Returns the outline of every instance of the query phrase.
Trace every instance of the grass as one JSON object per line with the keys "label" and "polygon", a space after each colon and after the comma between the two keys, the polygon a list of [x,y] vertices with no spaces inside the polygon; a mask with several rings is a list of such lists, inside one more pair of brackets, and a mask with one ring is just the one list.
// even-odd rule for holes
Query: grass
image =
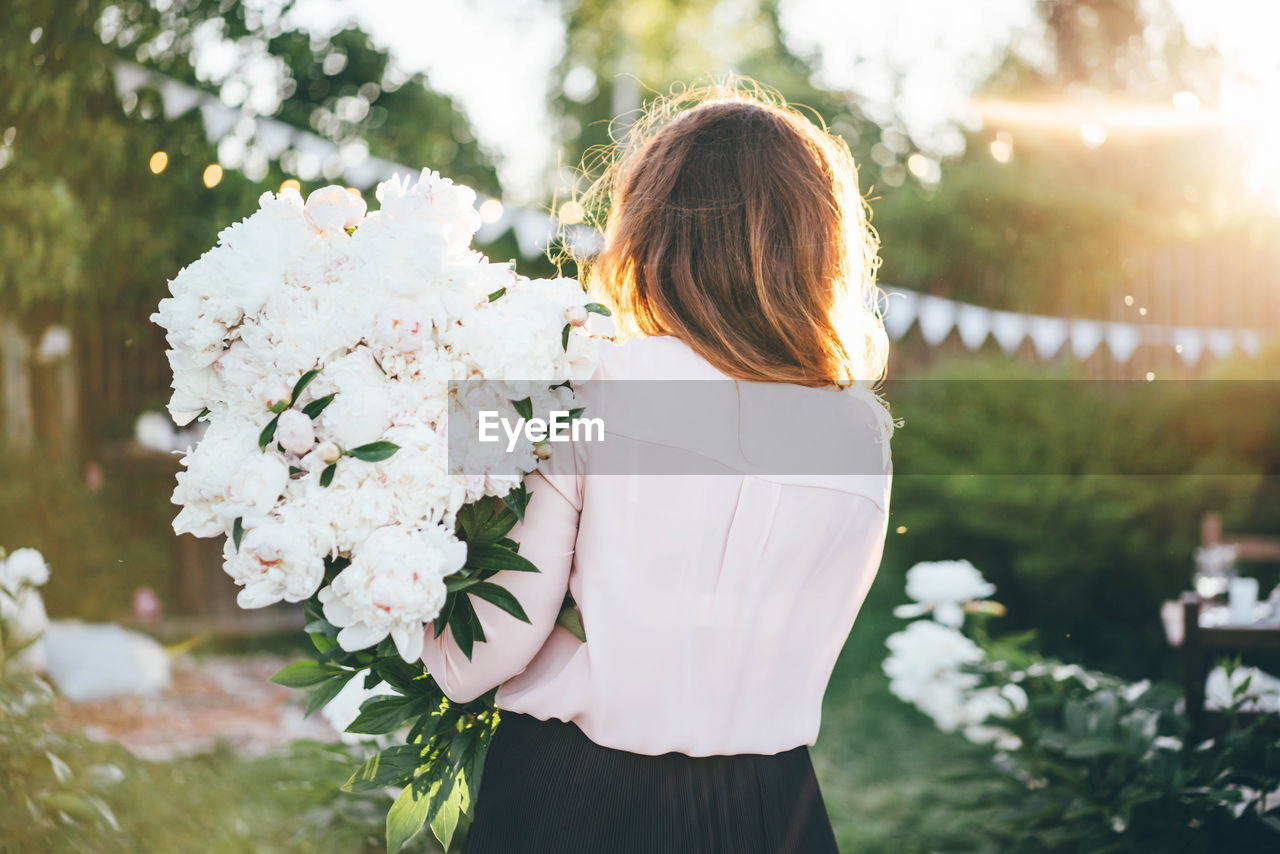
{"label": "grass", "polygon": [[966,850],[980,833],[973,817],[957,803],[957,785],[950,777],[980,771],[990,752],[972,746],[957,735],[939,732],[930,720],[892,695],[881,667],[886,651],[884,639],[903,625],[890,611],[903,599],[903,571],[889,559],[877,579],[837,663],[824,703],[822,729],[817,745],[811,751],[841,851],[863,854],[913,854],[919,852]]}
{"label": "grass", "polygon": [[[0,851],[50,850],[242,852],[377,852],[383,850],[382,823],[388,802],[377,797],[363,798],[338,791],[356,762],[341,746],[296,741],[289,749],[258,757],[241,757],[226,747],[195,757],[166,762],[143,762],[115,744],[99,744],[71,735],[58,750],[75,769],[108,762],[123,768],[126,777],[103,794],[120,822],[120,844],[103,835],[87,849],[53,826],[36,840],[9,821],[0,821]],[[889,555],[838,662],[824,704],[822,735],[812,754],[841,850],[866,854],[968,850],[980,833],[973,815],[956,803],[958,785],[948,777],[981,769],[986,753],[957,736],[940,733],[929,720],[891,695],[881,669],[887,635],[902,625],[890,612],[903,598],[903,571]],[[43,751],[28,751],[25,759],[8,744],[0,754],[0,765],[7,775],[50,778]],[[425,832],[410,845],[410,851],[439,851]],[[275,645],[294,651],[296,638],[276,639]],[[221,654],[241,650],[215,643]]]}

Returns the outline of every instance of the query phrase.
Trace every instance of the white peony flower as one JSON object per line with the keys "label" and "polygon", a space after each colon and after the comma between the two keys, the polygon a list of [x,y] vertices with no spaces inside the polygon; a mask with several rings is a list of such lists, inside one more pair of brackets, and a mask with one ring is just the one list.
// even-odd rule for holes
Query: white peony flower
{"label": "white peony flower", "polygon": [[[1243,666],[1234,668],[1229,675],[1225,667],[1217,666],[1207,676],[1205,692],[1205,707],[1211,710],[1220,710],[1232,707],[1239,701],[1245,711],[1269,713],[1280,712],[1280,680],[1256,667]],[[1242,688],[1248,680],[1248,689]]]}
{"label": "white peony flower", "polygon": [[237,604],[246,609],[261,608],[281,601],[296,602],[303,601],[313,595],[324,579],[324,555],[316,551],[316,539],[306,527],[277,522],[268,522],[245,532],[238,551],[229,537],[224,547],[224,569],[242,589],[237,597]]}
{"label": "white peony flower", "polygon": [[[567,279],[530,281],[470,248],[479,222],[473,191],[425,169],[420,175],[394,179],[378,186],[381,210],[367,214],[363,200],[339,187],[318,189],[304,204],[296,191],[262,195],[257,212],[219,234],[219,244],[176,276],[153,319],[165,329],[174,381],[168,408],[179,425],[200,417],[209,430],[185,455],[172,500],[181,506],[174,530],[202,536],[229,534],[239,518],[245,532],[240,549],[226,549],[226,570],[243,588],[238,599],[245,608],[308,597],[322,582],[325,557],[348,557],[352,563],[322,595],[347,648],[392,636],[403,656],[421,647],[422,624],[434,617],[444,599],[443,577],[461,566],[466,549],[451,533],[458,510],[468,501],[509,492],[537,462],[533,446],[519,448],[517,470],[485,469],[461,478],[448,469],[447,421],[452,381],[483,379],[501,391],[504,381],[524,381],[519,398],[496,396],[498,406],[529,395],[541,409],[552,385],[588,377],[595,369],[594,345],[580,326],[588,299],[577,282]],[[345,451],[380,440],[392,441],[399,449],[381,462],[343,456]],[[272,411],[280,411],[273,440],[264,453],[257,440]],[[319,373],[293,401],[293,384],[313,369]],[[311,420],[302,409],[327,398],[324,410]]]}
{"label": "white peony flower", "polygon": [[291,399],[291,387],[277,379],[271,378],[264,378],[254,384],[255,397],[264,409],[270,410],[281,404],[288,404]]}
{"label": "white peony flower", "polygon": [[922,562],[908,569],[906,587],[908,596],[915,602],[895,608],[894,615],[903,618],[911,618],[932,612],[934,620],[944,625],[956,628],[962,625],[964,617],[962,605],[967,602],[984,599],[995,592],[995,586],[985,580],[979,571],[967,560]]}
{"label": "white peony flower", "polygon": [[294,409],[289,409],[280,414],[275,431],[275,440],[287,451],[300,457],[310,451],[315,442],[315,436],[312,419],[302,412]]}
{"label": "white peony flower", "polygon": [[334,698],[321,709],[321,713],[338,734],[340,740],[346,744],[357,744],[369,741],[385,741],[385,736],[351,733],[345,731],[359,715],[361,705],[370,698],[389,695],[397,695],[397,691],[385,682],[380,682],[371,689],[364,689],[364,678],[356,677],[349,680]]}
{"label": "white peony flower", "polygon": [[135,441],[143,448],[160,453],[170,453],[174,448],[177,438],[173,424],[169,416],[155,412],[145,412],[135,422],[134,433]]}
{"label": "white peony flower", "polygon": [[312,385],[314,394],[320,397],[334,392],[336,396],[319,418],[321,436],[348,449],[379,440],[392,423],[391,397],[387,387],[389,381],[367,348],[358,348],[325,368]]}
{"label": "white peony flower", "polygon": [[957,631],[932,621],[916,621],[909,624],[905,629],[890,636],[886,641],[891,653],[882,666],[889,679],[891,691],[901,699],[914,703],[930,686],[942,685],[957,692],[977,685],[979,680],[976,674],[960,671],[963,665],[981,662],[985,656],[982,650],[969,638]]}
{"label": "white peony flower", "polygon": [[49,623],[42,598],[36,588],[27,586],[13,594],[0,589],[0,623],[4,628],[7,655],[19,645],[26,645],[17,655],[10,659],[11,664],[30,670],[44,670],[45,658],[41,637]]}
{"label": "white peony flower", "polygon": [[380,340],[388,348],[394,351],[408,352],[421,350],[431,331],[432,323],[425,308],[422,304],[406,299],[400,299],[384,304],[378,315],[377,327]]}
{"label": "white peony flower", "polygon": [[43,556],[38,550],[31,548],[20,548],[9,554],[4,560],[0,561],[0,587],[15,595],[23,588],[45,585],[49,578],[49,568]]}
{"label": "white peony flower", "polygon": [[326,619],[342,628],[337,639],[344,650],[353,651],[375,645],[390,634],[402,659],[411,663],[419,658],[425,638],[423,624],[434,620],[446,601],[444,578],[462,567],[466,559],[466,546],[442,526],[407,527],[396,526],[378,529],[361,545],[352,561],[320,595]]}
{"label": "white peony flower", "polygon": [[331,185],[314,190],[308,197],[305,204],[305,213],[307,221],[318,231],[325,234],[344,234],[346,229],[356,227],[366,214],[367,204],[361,196],[337,185]]}

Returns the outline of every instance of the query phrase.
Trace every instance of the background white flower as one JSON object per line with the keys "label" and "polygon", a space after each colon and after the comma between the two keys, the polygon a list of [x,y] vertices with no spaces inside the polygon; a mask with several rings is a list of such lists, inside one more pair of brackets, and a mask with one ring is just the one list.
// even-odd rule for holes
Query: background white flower
{"label": "background white flower", "polygon": [[24,587],[32,587],[41,586],[49,580],[50,570],[43,556],[38,550],[31,548],[19,548],[8,555],[0,564],[0,586],[11,593],[16,593]]}
{"label": "background white flower", "polygon": [[968,560],[921,562],[907,570],[906,593],[914,602],[895,608],[894,615],[903,618],[910,618],[932,612],[934,619],[944,625],[955,627],[962,625],[964,617],[963,604],[968,602],[986,599],[995,592],[995,586],[984,579],[981,573]]}

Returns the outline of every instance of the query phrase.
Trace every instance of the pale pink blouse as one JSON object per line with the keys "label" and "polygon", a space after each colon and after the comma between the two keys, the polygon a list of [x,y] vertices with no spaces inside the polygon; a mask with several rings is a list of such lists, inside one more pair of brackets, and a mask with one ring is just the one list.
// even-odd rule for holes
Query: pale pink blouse
{"label": "pale pink blouse", "polygon": [[[742,384],[766,388],[764,397],[743,396],[741,416],[753,405],[798,414],[786,440],[821,449],[843,474],[795,474],[754,471],[740,432],[728,435],[738,416],[727,420],[722,441],[708,443],[706,429],[692,431],[676,417],[655,420],[645,436],[606,436],[607,442],[635,442],[715,457],[729,474],[593,474],[577,453],[556,453],[527,481],[532,496],[524,520],[511,534],[540,573],[501,572],[492,579],[515,594],[532,622],[527,624],[473,597],[487,641],[476,644],[469,662],[446,631],[437,639],[428,628],[423,660],[448,697],[466,702],[497,686],[496,703],[502,709],[573,722],[597,745],[652,755],[673,751],[693,756],[745,753],[772,754],[816,742],[822,698],[839,654],[879,565],[885,537],[890,486],[887,439],[871,395],[779,384]],[[604,346],[596,379],[698,379],[731,382],[677,338],[662,336]],[[587,638],[585,645],[555,621],[567,588],[578,604]],[[883,445],[884,470],[867,472],[847,462],[865,456],[868,445]]]}

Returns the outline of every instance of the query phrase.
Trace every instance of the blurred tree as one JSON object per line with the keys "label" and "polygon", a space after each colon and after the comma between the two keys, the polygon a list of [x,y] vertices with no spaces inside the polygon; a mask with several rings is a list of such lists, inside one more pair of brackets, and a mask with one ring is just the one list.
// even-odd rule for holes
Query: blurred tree
{"label": "blurred tree", "polygon": [[[1138,254],[1178,244],[1219,241],[1227,235],[1277,233],[1276,225],[1259,222],[1260,208],[1245,199],[1240,174],[1245,140],[1223,128],[1188,126],[1156,132],[1137,127],[1071,124],[1071,113],[1138,105],[1171,111],[1174,94],[1189,91],[1210,103],[1220,70],[1215,54],[1191,46],[1167,3],[1132,0],[1044,0],[1036,5],[1044,19],[1047,59],[1036,64],[1011,53],[982,89],[981,95],[1044,109],[1021,118],[989,118],[982,129],[966,133],[965,154],[941,164],[940,179],[929,168],[901,170],[874,206],[884,249],[883,280],[1001,308],[1050,313],[1107,316],[1136,274]],[[927,167],[929,155],[907,149],[900,159]]]}
{"label": "blurred tree", "polygon": [[[827,89],[813,82],[809,60],[796,55],[785,43],[779,21],[777,0],[642,0],[620,4],[611,0],[562,0],[567,45],[563,60],[551,82],[550,102],[559,122],[563,169],[558,186],[548,189],[563,199],[571,187],[599,176],[612,139],[624,137],[627,127],[655,99],[674,90],[710,83],[731,73],[752,78],[779,92],[788,102],[822,121],[863,154],[880,136],[880,129],[867,119],[850,93]],[[863,189],[874,180],[874,169],[864,169]]]}
{"label": "blurred tree", "polygon": [[[67,322],[75,329],[86,394],[91,390],[97,405],[84,411],[86,439],[129,434],[138,412],[161,404],[167,396],[162,335],[147,320],[171,276],[213,244],[218,229],[253,210],[255,197],[293,175],[318,182],[333,163],[306,163],[305,152],[285,152],[280,162],[268,162],[252,139],[251,123],[241,122],[220,145],[209,142],[199,110],[166,117],[163,91],[148,85],[118,97],[112,73],[122,57],[219,95],[225,102],[329,137],[349,154],[366,145],[373,155],[434,168],[492,193],[499,190],[491,159],[478,147],[466,119],[449,99],[427,89],[425,78],[403,74],[357,29],[314,37],[287,26],[288,5],[268,12],[216,0],[110,3],[105,0],[15,0],[0,21],[0,176],[6,190],[0,197],[6,227],[0,233],[0,312],[18,317],[31,339],[51,321]],[[208,81],[198,80],[194,68],[203,50],[215,72]],[[224,159],[225,170],[210,169]]]}

